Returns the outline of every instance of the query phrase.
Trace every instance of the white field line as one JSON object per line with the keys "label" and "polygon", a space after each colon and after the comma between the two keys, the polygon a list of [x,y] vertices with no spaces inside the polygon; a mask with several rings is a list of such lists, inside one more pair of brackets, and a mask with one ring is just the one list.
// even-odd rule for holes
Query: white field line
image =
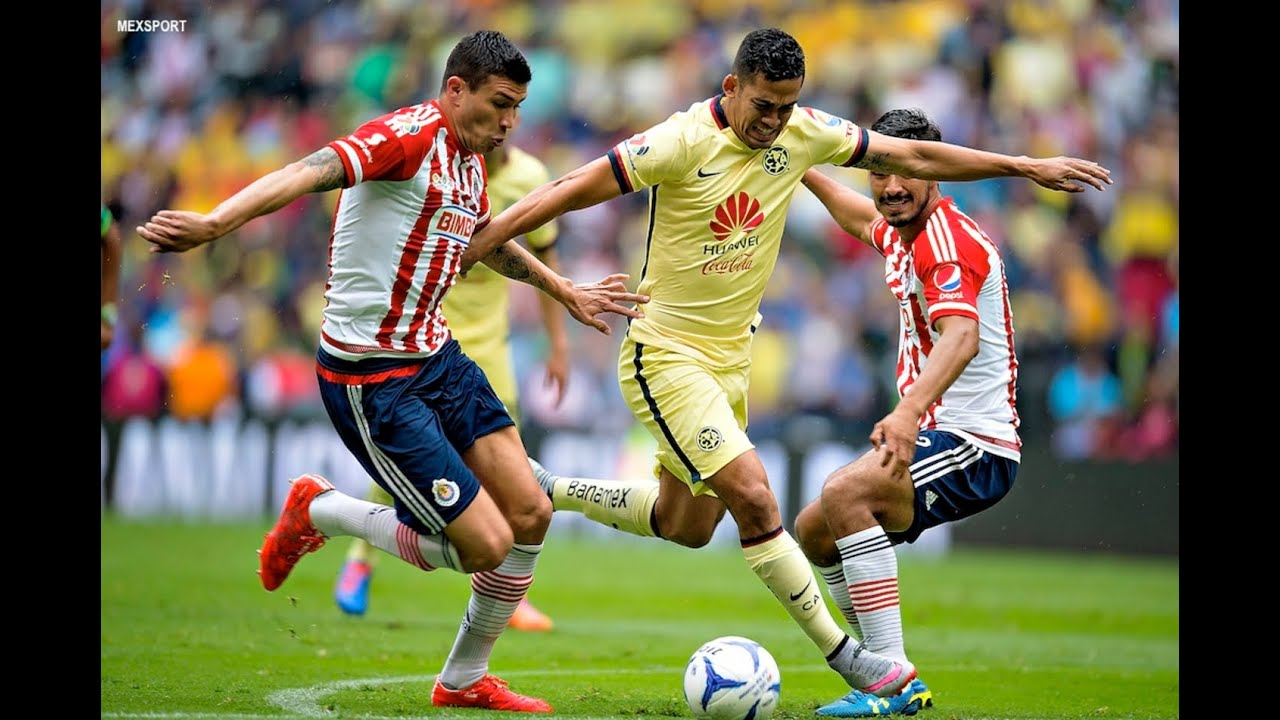
{"label": "white field line", "polygon": [[[283,710],[287,714],[222,713],[216,712],[153,712],[103,711],[100,717],[115,720],[301,720],[305,718],[331,718],[340,717],[346,720],[475,720],[475,710],[450,710],[433,708],[428,715],[407,716],[403,715],[389,716],[343,712],[339,715],[322,707],[321,700],[338,691],[379,685],[434,682],[435,674],[342,680],[324,683],[305,688],[296,688],[273,691],[266,696],[267,703]],[[546,676],[569,677],[603,675],[667,675],[675,677],[684,671],[681,667],[651,667],[646,668],[600,670],[574,669],[509,670],[501,672],[503,677],[542,677]],[[633,714],[622,716],[593,716],[573,715],[574,720],[636,720]],[[789,666],[788,673],[802,672],[806,673],[831,672],[827,666]],[[971,720],[1007,720],[1004,718],[990,717]],[[968,665],[963,668],[970,671],[981,669]]]}

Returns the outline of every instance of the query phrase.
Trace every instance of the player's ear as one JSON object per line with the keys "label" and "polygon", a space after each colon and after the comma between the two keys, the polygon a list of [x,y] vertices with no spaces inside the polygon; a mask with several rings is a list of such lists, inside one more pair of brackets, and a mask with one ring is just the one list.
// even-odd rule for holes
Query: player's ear
{"label": "player's ear", "polygon": [[727,97],[733,97],[736,92],[738,81],[736,75],[731,73],[726,75],[722,83],[722,90]]}
{"label": "player's ear", "polygon": [[460,96],[466,87],[466,82],[460,77],[456,75],[451,75],[445,82],[445,94],[449,96]]}

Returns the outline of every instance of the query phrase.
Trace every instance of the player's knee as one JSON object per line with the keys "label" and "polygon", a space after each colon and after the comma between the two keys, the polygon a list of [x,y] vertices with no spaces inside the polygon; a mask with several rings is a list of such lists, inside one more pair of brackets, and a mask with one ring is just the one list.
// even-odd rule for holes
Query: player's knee
{"label": "player's knee", "polygon": [[830,474],[824,483],[821,493],[821,501],[824,505],[829,504],[844,505],[860,502],[867,489],[867,478],[857,469],[856,464],[843,467]]}
{"label": "player's knee", "polygon": [[523,500],[518,508],[514,509],[509,515],[508,520],[515,537],[520,541],[533,543],[540,542],[549,527],[553,513],[553,509],[550,499],[543,493],[536,493]]}
{"label": "player's knee", "polygon": [[811,561],[821,565],[831,564],[828,551],[833,545],[830,540],[830,532],[820,503],[816,501],[810,503],[803,508],[797,516],[795,523],[796,539],[806,557]]}
{"label": "player's knee", "polygon": [[714,534],[715,526],[707,527],[699,525],[665,529],[663,529],[663,538],[669,541],[688,548],[700,548],[709,544]]}
{"label": "player's knee", "polygon": [[766,481],[739,486],[729,497],[723,497],[740,529],[751,534],[758,534],[768,532],[776,528],[781,523],[780,512],[776,497]]}
{"label": "player's knee", "polygon": [[496,523],[494,527],[489,527],[483,535],[469,539],[466,543],[459,545],[459,554],[463,572],[470,573],[492,570],[500,565],[510,552],[514,543],[514,536],[511,528],[504,523]]}
{"label": "player's knee", "polygon": [[700,548],[709,544],[718,525],[725,515],[726,509],[723,504],[718,504],[718,509],[714,512],[702,512],[706,507],[691,510],[681,513],[656,513],[657,530],[663,539],[685,547]]}

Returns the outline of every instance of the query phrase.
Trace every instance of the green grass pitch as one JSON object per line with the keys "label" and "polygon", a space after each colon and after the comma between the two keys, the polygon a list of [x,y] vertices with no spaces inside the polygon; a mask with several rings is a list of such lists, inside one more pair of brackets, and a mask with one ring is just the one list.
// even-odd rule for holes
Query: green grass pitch
{"label": "green grass pitch", "polygon": [[[272,718],[511,718],[511,714],[431,708],[430,686],[453,641],[469,590],[466,577],[443,571],[425,574],[383,554],[375,573],[369,614],[361,618],[344,617],[332,602],[333,584],[349,540],[341,537],[302,561],[282,588],[269,594],[257,583],[255,550],[270,522],[226,524],[122,521],[104,513],[101,530],[101,717],[182,720],[266,720]],[[927,720],[1161,720],[1179,717],[1179,572],[1177,560],[958,548],[940,559],[906,554],[899,562],[907,649],[935,696],[936,706],[915,716]],[[530,598],[556,620],[555,630],[539,635],[508,631],[498,643],[490,668],[520,691],[547,697],[560,716],[586,718],[690,717],[680,694],[684,663],[701,642],[722,635],[744,635],[765,644],[782,668],[782,695],[776,718],[814,718],[813,709],[843,694],[843,684],[730,545],[691,550],[657,541],[621,537],[616,541],[553,536],[542,554]]]}

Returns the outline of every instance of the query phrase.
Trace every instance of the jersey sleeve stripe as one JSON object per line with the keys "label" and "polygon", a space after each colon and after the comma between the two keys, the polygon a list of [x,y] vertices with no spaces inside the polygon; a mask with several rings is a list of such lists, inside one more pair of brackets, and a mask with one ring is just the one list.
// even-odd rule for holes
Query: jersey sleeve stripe
{"label": "jersey sleeve stripe", "polygon": [[946,225],[940,214],[935,212],[926,222],[926,228],[930,246],[938,263],[957,262],[957,257],[953,244],[948,236]]}
{"label": "jersey sleeve stripe", "polygon": [[344,140],[336,140],[331,145],[340,151],[339,154],[347,171],[347,179],[351,181],[349,187],[363,182],[363,171],[358,157],[354,149]]}
{"label": "jersey sleeve stripe", "polygon": [[635,189],[626,175],[618,148],[615,147],[610,150],[608,156],[615,178],[619,185],[621,191],[624,195],[635,191]]}
{"label": "jersey sleeve stripe", "polygon": [[937,213],[936,217],[940,228],[940,236],[943,247],[950,260],[955,261],[959,261],[959,253],[957,249],[951,225],[951,218],[944,208],[942,212]]}
{"label": "jersey sleeve stripe", "polygon": [[843,167],[851,167],[862,160],[866,153],[869,141],[868,131],[864,128],[859,127],[859,133],[860,133],[858,146],[848,161],[842,164]]}
{"label": "jersey sleeve stripe", "polygon": [[977,310],[972,304],[959,302],[941,302],[928,305],[930,322],[936,321],[937,318],[950,315],[959,315],[975,319],[979,318]]}

